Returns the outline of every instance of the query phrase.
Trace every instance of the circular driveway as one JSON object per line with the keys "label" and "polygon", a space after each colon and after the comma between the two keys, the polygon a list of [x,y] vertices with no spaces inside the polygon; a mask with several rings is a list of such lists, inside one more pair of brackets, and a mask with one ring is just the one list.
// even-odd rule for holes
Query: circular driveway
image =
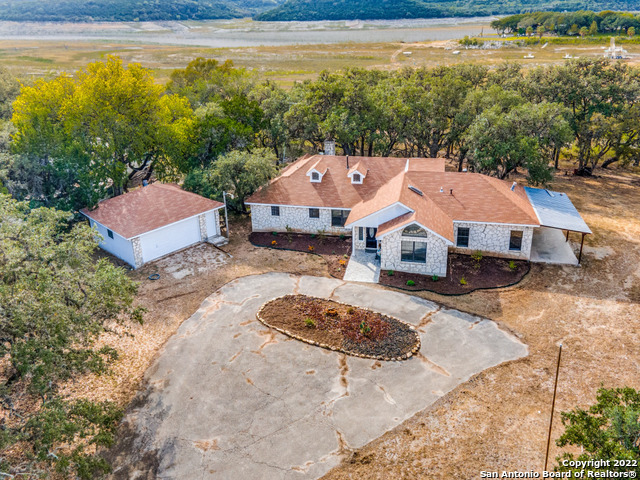
{"label": "circular driveway", "polygon": [[[146,374],[146,385],[125,416],[122,438],[113,452],[114,478],[203,479],[279,479],[318,478],[340,462],[344,452],[361,447],[407,419],[483,369],[527,355],[527,346],[489,320],[447,309],[424,299],[369,286],[325,278],[272,273],[236,279],[212,294],[168,342]],[[324,297],[386,313],[417,326],[423,344],[418,355],[404,362],[383,362],[357,358],[307,345],[268,329],[255,318],[260,305],[276,297],[293,293]]]}

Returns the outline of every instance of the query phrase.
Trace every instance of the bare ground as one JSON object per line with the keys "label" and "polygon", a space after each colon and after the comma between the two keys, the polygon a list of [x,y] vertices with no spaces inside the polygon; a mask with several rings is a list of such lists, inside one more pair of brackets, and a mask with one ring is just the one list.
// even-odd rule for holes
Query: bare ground
{"label": "bare ground", "polygon": [[[599,179],[559,175],[552,187],[568,193],[595,234],[586,240],[582,268],[533,265],[530,273],[519,285],[503,290],[479,291],[466,296],[452,298],[426,292],[416,294],[458,309],[491,318],[529,344],[530,357],[485,371],[441,399],[438,403],[353,454],[347,452],[344,464],[327,474],[326,479],[479,478],[480,470],[539,469],[543,466],[557,346],[562,341],[564,348],[557,403],[557,412],[593,402],[597,387],[631,386],[640,389],[640,213],[640,181],[637,175],[599,172]],[[144,325],[131,327],[132,336],[105,335],[104,342],[115,345],[122,354],[109,375],[84,379],[69,386],[66,393],[101,400],[107,399],[126,405],[139,389],[143,374],[160,347],[212,292],[229,281],[242,276],[270,271],[329,276],[322,258],[304,253],[266,249],[252,246],[247,240],[250,225],[246,218],[233,221],[231,243],[224,248],[233,258],[219,252],[212,245],[201,245],[173,255],[130,274],[141,283],[138,303],[148,308]],[[552,434],[556,439],[563,429],[556,420]],[[157,271],[162,277],[154,282],[146,278]],[[559,452],[552,446],[552,459]]]}

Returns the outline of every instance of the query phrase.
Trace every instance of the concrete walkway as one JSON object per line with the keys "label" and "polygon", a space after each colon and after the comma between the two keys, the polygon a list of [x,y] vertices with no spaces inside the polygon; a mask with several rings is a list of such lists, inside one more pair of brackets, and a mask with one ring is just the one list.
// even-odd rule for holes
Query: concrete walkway
{"label": "concrete walkway", "polygon": [[380,259],[376,260],[376,254],[363,251],[364,250],[355,250],[351,256],[345,272],[344,279],[345,281],[369,283],[378,283],[380,274]]}
{"label": "concrete walkway", "polygon": [[[334,279],[271,273],[241,278],[226,285],[204,301],[199,310],[177,330],[146,374],[146,386],[132,404],[123,422],[123,433],[110,455],[114,465],[113,479],[317,479],[339,463],[347,451],[361,447],[425,408],[461,383],[486,368],[527,355],[527,347],[491,321],[441,307],[424,299],[365,285],[350,284]],[[392,315],[416,325],[423,343],[418,355],[405,362],[382,362],[352,357],[304,344],[265,327],[254,317],[262,304],[276,297],[293,293],[313,295],[367,307]]]}
{"label": "concrete walkway", "polygon": [[573,252],[570,244],[561,230],[552,228],[541,227],[535,229],[533,234],[530,260],[533,262],[570,265],[578,265],[578,260]]}

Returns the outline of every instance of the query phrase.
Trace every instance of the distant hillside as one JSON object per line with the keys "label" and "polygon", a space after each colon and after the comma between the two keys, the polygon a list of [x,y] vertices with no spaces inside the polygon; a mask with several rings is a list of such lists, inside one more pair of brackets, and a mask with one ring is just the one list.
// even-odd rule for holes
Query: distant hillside
{"label": "distant hillside", "polygon": [[459,16],[463,17],[474,16],[513,14],[538,10],[572,11],[585,9],[598,11],[607,9],[624,10],[639,10],[640,0],[588,0],[584,1],[570,0],[472,0],[465,1],[429,0],[288,0],[284,3],[273,9],[257,15],[254,19],[264,21],[301,21],[324,20],[353,20],[433,18]]}
{"label": "distant hillside", "polygon": [[17,21],[56,21],[75,22],[98,21],[142,21],[218,19],[250,16],[282,4],[282,0],[0,0],[0,20]]}

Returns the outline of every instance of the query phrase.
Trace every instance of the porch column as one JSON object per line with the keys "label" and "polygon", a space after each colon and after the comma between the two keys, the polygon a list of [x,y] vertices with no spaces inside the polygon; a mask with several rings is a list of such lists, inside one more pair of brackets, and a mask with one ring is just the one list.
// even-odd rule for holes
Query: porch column
{"label": "porch column", "polygon": [[586,234],[584,233],[582,233],[582,236],[580,250],[578,259],[579,265],[581,262],[581,258],[583,250],[584,239]]}

